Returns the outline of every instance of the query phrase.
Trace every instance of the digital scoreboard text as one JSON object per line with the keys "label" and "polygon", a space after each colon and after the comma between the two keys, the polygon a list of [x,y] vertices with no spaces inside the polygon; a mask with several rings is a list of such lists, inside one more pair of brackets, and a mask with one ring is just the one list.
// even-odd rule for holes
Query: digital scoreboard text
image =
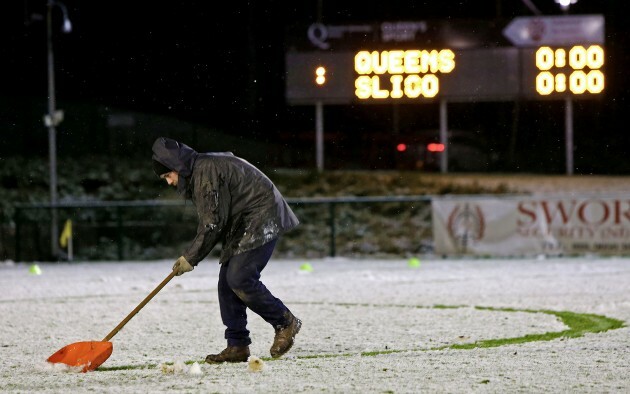
{"label": "digital scoreboard text", "polygon": [[586,98],[601,95],[605,90],[605,48],[600,45],[576,45],[568,47],[541,46],[536,48],[503,47],[455,50],[448,48],[424,48],[363,50],[328,53],[320,51],[306,52],[289,52],[286,57],[287,83],[287,98],[290,103],[301,104],[317,101],[333,103],[345,103],[358,102],[369,103],[399,101],[404,102],[421,102],[444,98],[453,101],[477,101],[510,100],[517,98],[542,99],[556,99],[569,96]]}

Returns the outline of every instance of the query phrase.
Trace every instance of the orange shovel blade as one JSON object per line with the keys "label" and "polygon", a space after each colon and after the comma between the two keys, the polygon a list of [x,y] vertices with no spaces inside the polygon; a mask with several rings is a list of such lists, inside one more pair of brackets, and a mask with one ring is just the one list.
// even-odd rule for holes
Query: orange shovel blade
{"label": "orange shovel blade", "polygon": [[51,363],[62,363],[72,367],[82,367],[82,372],[86,372],[94,370],[107,360],[113,351],[113,346],[111,342],[95,341],[79,342],[68,345],[59,350],[46,360]]}

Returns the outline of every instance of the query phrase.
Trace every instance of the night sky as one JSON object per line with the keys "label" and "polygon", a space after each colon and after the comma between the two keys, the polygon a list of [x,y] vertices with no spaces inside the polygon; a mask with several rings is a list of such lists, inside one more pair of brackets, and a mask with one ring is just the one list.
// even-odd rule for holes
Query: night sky
{"label": "night sky", "polygon": [[[333,1],[307,1],[223,2],[219,11],[216,1],[183,1],[155,2],[64,0],[74,27],[70,34],[61,33],[61,12],[57,8],[53,14],[57,101],[60,108],[76,105],[102,107],[167,116],[217,129],[249,139],[271,141],[281,133],[306,132],[313,129],[313,108],[287,106],[284,96],[284,58],[287,40],[286,29],[291,26],[306,26],[318,20],[326,24],[344,24],[383,21],[442,19],[453,20],[465,18],[506,21],[516,16],[534,16],[527,3],[534,4],[543,15],[562,15],[559,6],[552,0],[386,1],[344,2],[345,6]],[[3,3],[0,22],[0,51],[2,71],[0,75],[0,141],[4,147],[0,153],[7,154],[6,144],[18,143],[14,135],[46,132],[40,118],[46,111],[47,84],[46,59],[45,0],[13,0]],[[579,104],[576,110],[591,120],[576,123],[576,150],[587,153],[580,164],[585,172],[607,172],[605,164],[595,162],[597,154],[616,158],[614,172],[630,171],[630,163],[624,164],[628,139],[624,119],[629,110],[627,93],[628,45],[627,15],[621,1],[580,0],[570,8],[570,14],[604,14],[606,18],[606,45],[609,56],[606,97],[592,104]],[[329,109],[326,130],[353,130],[363,133],[387,127],[391,110],[347,106]],[[501,103],[497,107],[472,105],[460,111],[462,118],[484,118],[474,125],[484,128],[500,154],[506,148],[505,136],[491,134],[492,123],[482,123],[509,104]],[[539,111],[541,117],[557,117],[562,128],[561,110],[551,103],[530,103],[524,107],[519,122]],[[597,138],[579,125],[601,124]],[[563,150],[560,134],[551,150]],[[534,150],[545,149],[546,140],[541,138]],[[420,106],[409,111],[434,111]],[[458,125],[456,107],[453,124]],[[508,115],[501,122],[513,122]],[[19,140],[20,149],[24,149],[24,140]]]}

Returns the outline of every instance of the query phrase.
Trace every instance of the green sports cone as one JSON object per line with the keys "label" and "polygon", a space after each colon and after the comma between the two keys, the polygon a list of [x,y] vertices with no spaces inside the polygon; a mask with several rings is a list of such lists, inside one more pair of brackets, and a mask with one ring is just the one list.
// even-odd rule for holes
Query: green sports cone
{"label": "green sports cone", "polygon": [[300,270],[303,271],[308,272],[312,272],[313,270],[313,268],[311,264],[309,263],[305,263],[300,266]]}
{"label": "green sports cone", "polygon": [[41,275],[42,273],[41,269],[40,268],[37,264],[34,264],[29,267],[29,273],[33,275]]}
{"label": "green sports cone", "polygon": [[410,258],[408,261],[408,267],[413,268],[419,268],[421,264],[419,259],[414,257],[415,258]]}

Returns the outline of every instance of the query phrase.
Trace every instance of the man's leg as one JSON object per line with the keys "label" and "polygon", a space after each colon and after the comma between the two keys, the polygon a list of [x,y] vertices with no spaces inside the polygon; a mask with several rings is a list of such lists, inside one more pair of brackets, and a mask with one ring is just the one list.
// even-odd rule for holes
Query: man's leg
{"label": "man's leg", "polygon": [[223,323],[226,327],[225,333],[225,337],[229,346],[246,346],[252,343],[249,337],[249,332],[246,328],[247,324],[246,305],[230,287],[227,278],[227,273],[229,272],[230,260],[222,264],[219,271],[218,294],[220,310]]}
{"label": "man's leg", "polygon": [[237,362],[247,361],[250,354],[248,346],[251,342],[247,328],[246,306],[228,285],[227,276],[229,261],[223,263],[220,268],[218,283],[218,296],[221,315],[223,323],[226,327],[225,334],[227,341],[227,348],[217,354],[211,354],[206,357],[206,363]]}
{"label": "man's leg", "polygon": [[226,277],[228,285],[235,295],[250,309],[259,315],[266,321],[274,326],[285,324],[285,318],[284,316],[288,309],[282,302],[272,294],[260,280],[261,272],[266,266],[275,248],[276,240],[273,240],[253,250],[232,257],[227,268],[227,273]]}
{"label": "man's leg", "polygon": [[278,241],[274,240],[258,248],[232,257],[228,266],[226,276],[228,285],[247,307],[259,315],[274,327],[276,334],[270,352],[273,357],[278,357],[284,354],[292,347],[295,335],[300,331],[301,321],[292,314],[282,301],[274,296],[260,280],[261,272],[266,266]]}

